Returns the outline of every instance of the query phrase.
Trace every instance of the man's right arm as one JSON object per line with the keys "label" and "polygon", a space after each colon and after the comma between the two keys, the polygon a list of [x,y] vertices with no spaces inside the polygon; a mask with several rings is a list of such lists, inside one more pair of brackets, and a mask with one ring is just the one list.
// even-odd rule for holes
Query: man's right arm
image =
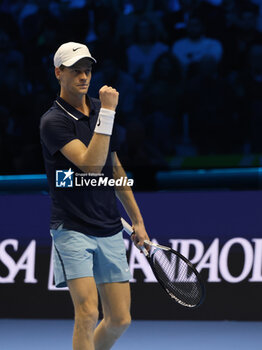
{"label": "man's right arm", "polygon": [[84,172],[101,173],[103,166],[104,168],[105,163],[108,153],[110,138],[110,136],[101,134],[94,133],[94,134],[87,148],[83,141],[82,143],[79,139],[75,139],[68,143],[61,149],[61,153],[69,160],[73,163],[80,169]]}
{"label": "man's right arm", "polygon": [[[106,161],[108,154],[110,139],[111,134],[110,127],[105,129],[101,128],[100,122],[98,122],[93,136],[87,148],[83,142],[78,139],[74,139],[61,148],[61,153],[74,164],[80,169],[85,172],[101,173]],[[116,90],[112,88],[107,86],[103,86],[99,92],[99,96],[101,103],[101,108],[98,120],[101,119],[101,124],[106,124],[109,119],[113,127],[113,121],[111,117],[107,116],[107,113],[110,114],[115,111],[118,101],[119,94]]]}

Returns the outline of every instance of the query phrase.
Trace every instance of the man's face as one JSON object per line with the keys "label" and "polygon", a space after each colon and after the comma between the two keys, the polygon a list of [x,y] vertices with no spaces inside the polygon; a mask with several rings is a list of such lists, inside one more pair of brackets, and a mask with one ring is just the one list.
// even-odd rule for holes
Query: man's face
{"label": "man's face", "polygon": [[55,71],[57,79],[59,79],[61,87],[61,91],[71,94],[76,95],[86,95],[90,84],[91,77],[92,63],[88,60],[84,59],[79,61],[71,67],[58,68],[57,67]]}

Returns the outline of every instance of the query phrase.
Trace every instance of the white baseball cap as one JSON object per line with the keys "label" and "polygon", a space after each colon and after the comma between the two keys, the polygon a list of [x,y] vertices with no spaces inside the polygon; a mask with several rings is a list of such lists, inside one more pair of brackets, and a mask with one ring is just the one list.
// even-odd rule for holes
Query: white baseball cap
{"label": "white baseball cap", "polygon": [[59,67],[62,65],[69,67],[76,63],[78,61],[83,58],[89,58],[93,60],[96,64],[96,60],[92,57],[88,48],[86,45],[74,42],[69,42],[61,45],[56,52],[54,56],[54,65],[55,67]]}

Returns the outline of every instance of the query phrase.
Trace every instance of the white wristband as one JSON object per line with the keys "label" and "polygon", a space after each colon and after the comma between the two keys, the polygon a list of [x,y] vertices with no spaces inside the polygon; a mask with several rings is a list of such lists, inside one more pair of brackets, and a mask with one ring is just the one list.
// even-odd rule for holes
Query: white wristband
{"label": "white wristband", "polygon": [[109,137],[112,133],[113,125],[114,123],[115,111],[103,108],[101,108],[99,113],[96,126],[94,132],[101,134],[109,135]]}

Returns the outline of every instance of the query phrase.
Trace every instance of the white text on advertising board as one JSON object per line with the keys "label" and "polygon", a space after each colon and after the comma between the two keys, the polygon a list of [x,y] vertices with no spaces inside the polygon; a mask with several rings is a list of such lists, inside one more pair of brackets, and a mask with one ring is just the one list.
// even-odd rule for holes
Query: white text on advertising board
{"label": "white text on advertising board", "polygon": [[[208,283],[218,283],[224,281],[231,283],[239,283],[245,280],[249,282],[262,282],[262,238],[254,238],[250,240],[242,237],[234,237],[221,245],[219,238],[214,238],[209,246],[205,246],[201,240],[193,239],[173,239],[169,240],[171,247],[187,257],[190,255],[191,262],[195,265],[199,272],[206,272]],[[5,266],[5,273],[0,272],[0,283],[15,283],[17,274],[21,271],[24,271],[24,283],[37,283],[35,276],[36,268],[36,241],[32,240],[26,248],[20,248],[18,239],[7,239],[0,242],[0,264]],[[135,271],[139,270],[144,274],[144,283],[154,283],[156,280],[146,259],[140,251],[131,244],[130,240],[125,239],[126,248],[129,252],[129,265],[131,274],[135,275]],[[237,275],[231,272],[230,262],[233,249],[237,247],[242,262]],[[56,289],[53,282],[53,270],[52,259],[50,256],[50,264],[48,280],[48,289],[52,290]],[[130,282],[136,283],[135,277]],[[158,243],[154,238],[153,242]]]}

